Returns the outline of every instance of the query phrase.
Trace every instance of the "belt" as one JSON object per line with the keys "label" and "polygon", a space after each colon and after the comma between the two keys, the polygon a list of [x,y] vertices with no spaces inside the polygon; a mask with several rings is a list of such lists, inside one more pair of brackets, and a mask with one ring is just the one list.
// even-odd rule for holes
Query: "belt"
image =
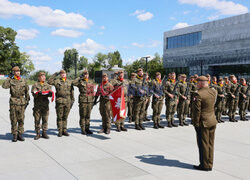
{"label": "belt", "polygon": [[16,99],[24,98],[24,96],[10,96],[13,98],[18,98]]}

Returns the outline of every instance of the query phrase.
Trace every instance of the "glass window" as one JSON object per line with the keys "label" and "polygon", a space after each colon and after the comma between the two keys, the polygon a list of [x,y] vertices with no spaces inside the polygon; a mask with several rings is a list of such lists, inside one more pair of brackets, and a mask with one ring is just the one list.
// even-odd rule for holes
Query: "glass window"
{"label": "glass window", "polygon": [[190,36],[190,46],[193,46],[194,44],[194,33],[191,33]]}

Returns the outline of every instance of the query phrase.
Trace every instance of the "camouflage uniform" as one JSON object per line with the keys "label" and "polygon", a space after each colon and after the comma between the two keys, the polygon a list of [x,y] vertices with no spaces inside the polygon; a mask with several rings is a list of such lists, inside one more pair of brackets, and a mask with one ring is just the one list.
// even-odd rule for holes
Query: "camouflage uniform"
{"label": "camouflage uniform", "polygon": [[227,93],[229,90],[230,86],[230,82],[226,82],[228,83],[224,82],[224,86],[225,92],[226,97],[224,98],[223,105],[223,112],[222,113],[223,115],[227,115],[229,107],[228,108],[229,104],[229,98],[227,94]]}
{"label": "camouflage uniform", "polygon": [[[190,98],[190,90],[189,93],[186,95],[185,95],[188,89],[188,84],[186,82],[182,82],[182,80],[179,84],[179,102],[177,108],[177,115],[179,119],[179,123],[182,127],[184,125],[188,125],[185,121],[186,117],[188,113],[189,102]],[[187,99],[186,100],[181,97],[182,96],[186,96]]]}
{"label": "camouflage uniform", "polygon": [[249,96],[250,92],[249,87],[245,84],[241,84],[241,87],[239,91],[239,109],[240,119],[244,121],[249,120],[246,117],[246,113],[249,101]]}
{"label": "camouflage uniform", "polygon": [[110,111],[111,107],[109,98],[108,96],[114,89],[113,85],[109,82],[107,82],[107,83],[99,85],[97,90],[96,97],[97,99],[99,95],[100,97],[99,110],[102,117],[102,127],[105,133],[109,134],[111,126],[110,116],[111,118]]}
{"label": "camouflage uniform", "polygon": [[[33,113],[35,126],[35,130],[37,134],[39,134],[38,136],[40,136],[40,131],[41,128],[40,123],[41,118],[42,120],[42,125],[43,135],[48,129],[48,125],[49,107],[49,101],[48,97],[51,97],[52,95],[51,86],[48,83],[44,82],[44,84],[40,83],[41,82],[36,82],[32,87],[31,92],[34,97],[34,104]],[[46,95],[42,95],[43,90],[44,91],[51,91],[51,93],[50,93]],[[41,92],[37,94],[36,92]]]}
{"label": "camouflage uniform", "polygon": [[[164,95],[162,82],[156,79],[152,81],[152,88],[153,98],[152,102],[153,116],[154,128],[158,129],[159,128],[164,128],[164,127],[160,125],[160,117],[163,105]],[[158,98],[155,96],[159,96]]]}
{"label": "camouflage uniform", "polygon": [[[235,120],[235,116],[236,110],[238,106],[239,95],[239,91],[240,85],[236,83],[231,82],[231,84],[229,88],[227,89],[228,99],[229,111],[228,113],[229,117],[229,121],[233,122],[237,122],[237,120]],[[233,94],[235,97],[234,99],[232,96]]]}
{"label": "camouflage uniform", "polygon": [[[151,120],[147,118],[147,114],[148,108],[150,105],[151,98],[151,94],[149,92],[146,98],[145,105],[144,115],[144,119],[142,120],[146,121],[150,121]],[[145,87],[146,85],[149,90],[151,87],[151,81],[150,80],[146,80]]]}
{"label": "camouflage uniform", "polygon": [[219,123],[221,122],[225,122],[221,120],[222,111],[223,105],[224,97],[221,97],[221,95],[224,95],[224,90],[225,92],[223,85],[224,84],[219,84],[216,86],[217,96],[217,97],[215,105],[215,111],[216,119]]}
{"label": "camouflage uniform", "polygon": [[79,108],[79,113],[80,117],[79,124],[81,128],[82,134],[91,134],[93,133],[89,130],[90,126],[90,117],[93,105],[94,99],[94,94],[95,96],[94,90],[95,86],[94,82],[90,80],[86,80],[83,78],[81,78],[79,77],[72,82],[74,86],[78,87],[80,93],[78,98]]}
{"label": "camouflage uniform", "polygon": [[[174,124],[174,115],[177,109],[178,91],[178,82],[177,82],[174,80],[169,79],[165,84],[164,89],[165,96],[166,114],[166,119],[168,123],[168,127],[176,126],[178,125]],[[169,93],[175,96],[173,98],[169,97]]]}
{"label": "camouflage uniform", "polygon": [[[121,85],[124,89],[125,106],[126,108],[127,109],[128,98],[127,93],[128,95],[128,87],[129,83],[128,81],[124,79],[122,81],[118,76],[117,78],[111,81],[112,86],[113,84],[114,90],[115,90],[121,87]],[[118,131],[122,130],[126,131],[127,130],[124,126],[124,122],[125,118],[124,120],[123,118],[115,122],[116,127],[117,125],[117,129]]]}
{"label": "camouflage uniform", "polygon": [[192,81],[190,84],[190,94],[191,98],[189,99],[191,99],[189,107],[189,114],[192,119],[192,106],[194,95],[197,91],[197,83],[196,85],[197,82],[196,81]]}
{"label": "camouflage uniform", "polygon": [[[132,122],[133,120],[133,97],[129,95],[129,93],[128,94],[128,98],[127,96],[128,100],[127,107],[128,107],[128,111],[127,115],[129,119],[129,122]],[[128,93],[130,91],[131,87],[131,82],[132,84],[133,80],[132,78],[129,82],[128,89]]]}
{"label": "camouflage uniform", "polygon": [[30,99],[29,92],[29,88],[27,83],[25,79],[21,78],[20,80],[13,78],[8,77],[4,82],[2,86],[5,89],[10,89],[10,93],[11,95],[9,103],[10,103],[10,113],[11,127],[11,131],[13,135],[13,138],[17,139],[16,138],[24,140],[21,135],[24,133],[24,125],[25,111],[26,107],[28,104]]}
{"label": "camouflage uniform", "polygon": [[70,110],[72,107],[75,100],[74,95],[74,90],[73,86],[72,81],[67,79],[64,81],[62,78],[56,79],[57,73],[55,73],[49,78],[48,83],[49,84],[55,86],[56,90],[56,104],[57,122],[57,126],[59,133],[58,135],[61,136],[61,134],[68,135],[67,130],[67,121]]}

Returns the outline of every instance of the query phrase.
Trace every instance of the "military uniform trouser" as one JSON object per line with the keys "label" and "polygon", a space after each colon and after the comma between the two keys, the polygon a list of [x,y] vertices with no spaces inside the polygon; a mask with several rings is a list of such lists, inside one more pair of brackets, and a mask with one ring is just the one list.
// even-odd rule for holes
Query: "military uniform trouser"
{"label": "military uniform trouser", "polygon": [[229,106],[229,99],[228,98],[224,98],[223,109],[223,113],[227,114],[226,113],[228,112]]}
{"label": "military uniform trouser", "polygon": [[174,119],[174,115],[177,109],[177,100],[172,100],[168,99],[165,101],[166,109],[166,120],[169,122]]}
{"label": "military uniform trouser", "polygon": [[150,101],[151,97],[147,97],[145,103],[144,117],[145,119],[147,116],[148,107],[150,106]]}
{"label": "military uniform trouser", "polygon": [[132,119],[133,115],[133,99],[129,99],[128,104],[128,112],[127,117],[128,115],[129,119]]}
{"label": "military uniform trouser", "polygon": [[223,105],[223,100],[217,100],[216,104],[215,105],[215,113],[217,121],[221,120],[222,111]]}
{"label": "military uniform trouser", "polygon": [[233,98],[229,100],[229,113],[228,114],[230,119],[234,119],[236,110],[238,106],[238,99],[236,98],[233,99]]}
{"label": "military uniform trouser", "polygon": [[143,123],[143,120],[145,116],[144,117],[145,113],[144,115],[145,111],[144,113],[145,109],[145,102],[146,102],[145,98],[137,97],[134,98],[134,102],[133,107],[134,107],[133,116],[134,121],[135,119],[135,124],[138,125]]}
{"label": "military uniform trouser", "polygon": [[57,121],[57,127],[59,131],[63,130],[63,131],[67,129],[67,121],[71,106],[71,104],[56,104]]}
{"label": "military uniform trouser", "polygon": [[79,124],[81,128],[81,129],[85,129],[90,127],[90,117],[93,105],[93,103],[89,102],[81,102],[83,103],[79,103],[79,115],[80,117]]}
{"label": "military uniform trouser", "polygon": [[105,99],[100,99],[100,101],[99,110],[102,117],[102,126],[104,130],[110,129],[111,127],[110,112],[111,104],[110,106],[110,101]]}
{"label": "military uniform trouser", "polygon": [[42,130],[44,131],[48,130],[48,121],[49,111],[49,107],[35,107],[33,108],[33,112],[35,127],[35,131],[38,132],[39,132],[41,128],[40,123],[41,118],[42,120]]}
{"label": "military uniform trouser", "polygon": [[195,127],[196,133],[197,143],[199,151],[199,155],[200,165],[204,168],[211,168],[212,170],[213,164],[214,148],[214,144],[215,132],[216,126],[215,126],[208,128],[202,126],[200,127]]}
{"label": "military uniform trouser", "polygon": [[17,135],[18,133],[22,134],[24,133],[24,129],[23,125],[24,127],[25,110],[25,105],[10,105],[10,113],[11,127],[11,131],[13,135]]}
{"label": "military uniform trouser", "polygon": [[186,118],[187,112],[188,114],[189,100],[180,100],[177,107],[178,109],[178,113],[177,115],[179,119],[179,123],[182,123]]}
{"label": "military uniform trouser", "polygon": [[163,105],[163,100],[158,100],[153,102],[152,101],[153,113],[153,121],[156,125],[158,123],[159,125],[160,121],[160,117]]}
{"label": "military uniform trouser", "polygon": [[[115,121],[115,125],[118,127],[124,127],[124,124],[125,118],[122,118],[122,119]],[[125,102],[125,108],[127,111],[127,102]]]}
{"label": "military uniform trouser", "polygon": [[250,100],[240,100],[239,103],[239,110],[240,118],[242,119],[246,118],[246,113],[249,101]]}

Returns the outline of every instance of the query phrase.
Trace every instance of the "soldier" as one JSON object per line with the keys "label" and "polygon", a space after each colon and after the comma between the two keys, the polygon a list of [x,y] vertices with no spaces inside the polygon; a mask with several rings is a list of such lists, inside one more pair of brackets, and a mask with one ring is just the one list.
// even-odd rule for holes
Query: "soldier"
{"label": "soldier", "polygon": [[[151,119],[147,118],[147,114],[148,108],[150,104],[151,99],[151,95],[152,94],[148,93],[145,104],[144,118],[143,121],[151,121],[149,120]],[[146,80],[145,87],[146,85],[149,90],[151,87],[151,81],[148,76],[148,73],[145,73],[146,77]]]}
{"label": "soldier", "polygon": [[29,88],[27,83],[26,80],[20,77],[20,70],[18,66],[16,66],[12,68],[12,72],[9,76],[4,82],[2,86],[5,89],[10,89],[10,93],[11,95],[9,103],[10,103],[10,111],[11,129],[13,136],[12,142],[16,142],[17,140],[21,141],[25,140],[22,135],[24,132],[24,127],[25,110],[29,103],[30,98],[29,93]]}
{"label": "soldier", "polygon": [[217,96],[216,102],[215,105],[215,111],[216,119],[219,123],[223,122],[222,123],[225,121],[221,120],[222,111],[223,103],[225,97],[224,92],[225,94],[225,89],[224,87],[223,80],[221,77],[218,82],[218,84],[216,84]]}
{"label": "soldier", "polygon": [[[128,97],[127,96],[129,82],[128,81],[124,79],[124,72],[125,71],[122,70],[118,71],[118,77],[112,81],[111,82],[112,86],[113,84],[114,90],[115,90],[121,87],[124,89],[125,106],[127,108]],[[124,121],[125,119],[123,118],[115,122],[116,127],[118,132],[123,131],[127,131],[127,130],[124,126]]]}
{"label": "soldier", "polygon": [[[67,131],[67,121],[70,110],[72,107],[75,100],[74,95],[74,90],[73,85],[71,80],[67,79],[67,76],[65,70],[61,70],[59,73],[55,73],[49,78],[48,83],[49,84],[55,86],[56,90],[56,105],[57,123],[58,133],[58,137],[62,137],[62,135],[66,136],[70,136],[69,135]],[[60,78],[58,79],[55,77],[59,75],[60,73]]]}
{"label": "soldier", "polygon": [[199,166],[194,166],[195,169],[207,171],[211,171],[213,166],[214,143],[214,139],[216,126],[217,122],[215,117],[214,106],[216,99],[216,90],[212,89],[208,87],[208,80],[209,79],[204,76],[200,76],[197,80],[198,80],[198,82],[197,86],[199,90],[198,91],[195,95],[193,101],[193,109],[192,107],[193,113],[192,124],[194,125],[196,132],[198,148],[199,148],[199,156],[200,162]]}
{"label": "soldier", "polygon": [[111,106],[110,104],[109,95],[114,89],[113,85],[109,82],[108,81],[108,75],[105,73],[103,73],[102,78],[102,82],[98,87],[94,102],[94,105],[97,104],[97,100],[100,95],[100,101],[99,110],[102,117],[102,129],[97,133],[101,133],[110,134],[111,123],[110,116],[111,116],[110,113]]}
{"label": "soldier", "polygon": [[54,100],[54,93],[52,90],[50,85],[45,81],[46,79],[45,72],[39,72],[38,77],[38,82],[35,83],[32,87],[31,92],[34,98],[34,103],[33,114],[34,118],[36,135],[33,139],[38,140],[40,137],[40,130],[41,128],[40,123],[41,118],[42,120],[42,137],[46,139],[49,139],[49,136],[47,134],[48,126],[49,106],[49,102],[48,97],[52,97],[53,96],[52,100]]}
{"label": "soldier", "polygon": [[208,84],[210,88],[212,85],[211,80],[211,76],[208,74],[206,74],[206,76],[208,79]]}
{"label": "soldier", "polygon": [[215,76],[212,77],[211,88],[212,86],[215,90],[217,87],[217,77]]}
{"label": "soldier", "polygon": [[247,87],[246,80],[243,78],[240,79],[240,84],[241,86],[239,92],[239,108],[240,120],[244,121],[248,121],[248,119],[246,117],[246,113],[249,101],[249,96],[250,90],[248,85]]}
{"label": "soldier", "polygon": [[173,72],[169,74],[169,78],[167,82],[165,83],[164,88],[165,97],[166,113],[166,119],[168,123],[168,127],[176,127],[179,126],[174,123],[174,115],[176,111],[177,107],[178,95],[178,82],[176,82],[176,76],[175,72]]}
{"label": "soldier", "polygon": [[228,104],[229,102],[228,97],[226,93],[230,87],[230,82],[227,76],[225,76],[224,79],[225,95],[226,95],[223,102],[223,110],[222,114],[225,115],[227,115],[228,111]]}
{"label": "soldier", "polygon": [[152,81],[152,88],[153,98],[152,102],[153,116],[154,128],[156,129],[160,128],[164,128],[164,126],[160,125],[160,117],[163,105],[164,96],[162,80],[161,79],[161,73],[157,71],[155,80]]}
{"label": "soldier", "polygon": [[93,134],[93,132],[89,130],[90,126],[90,117],[93,105],[95,94],[94,90],[95,86],[94,82],[90,80],[89,79],[89,74],[87,70],[84,70],[81,76],[74,80],[73,82],[73,86],[77,86],[80,92],[78,101],[79,105],[79,112],[80,118],[79,122],[81,129],[81,133],[84,135],[89,134]]}
{"label": "soldier", "polygon": [[[133,97],[132,96],[128,96],[128,114],[127,115],[129,119],[129,122],[130,124],[133,120],[134,122],[133,117]],[[136,77],[136,73],[131,73],[131,80],[129,82],[129,87],[128,91],[129,91],[131,87],[131,83],[133,82]]]}
{"label": "soldier", "polygon": [[189,102],[190,97],[189,84],[187,84],[186,79],[186,75],[184,74],[182,74],[180,78],[181,79],[179,84],[179,102],[177,107],[178,109],[178,113],[177,115],[179,119],[179,125],[182,126],[187,126],[189,125],[185,122],[186,116],[188,112]]}
{"label": "soldier", "polygon": [[191,76],[190,79],[190,92],[191,100],[189,106],[188,114],[189,116],[187,117],[191,117],[192,116],[192,112],[191,114],[192,110],[191,111],[192,108],[192,103],[193,101],[192,100],[194,96],[193,97],[194,94],[197,90],[196,83],[197,83],[196,79],[199,77]]}
{"label": "soldier", "polygon": [[135,129],[140,130],[145,130],[145,128],[143,125],[143,120],[145,116],[145,108],[148,91],[147,87],[145,86],[146,82],[145,82],[146,80],[142,68],[138,68],[137,71],[137,75],[135,79],[131,85],[132,88],[130,89],[134,92],[130,93],[133,94],[134,101],[133,108],[134,106],[133,118],[135,121]]}

